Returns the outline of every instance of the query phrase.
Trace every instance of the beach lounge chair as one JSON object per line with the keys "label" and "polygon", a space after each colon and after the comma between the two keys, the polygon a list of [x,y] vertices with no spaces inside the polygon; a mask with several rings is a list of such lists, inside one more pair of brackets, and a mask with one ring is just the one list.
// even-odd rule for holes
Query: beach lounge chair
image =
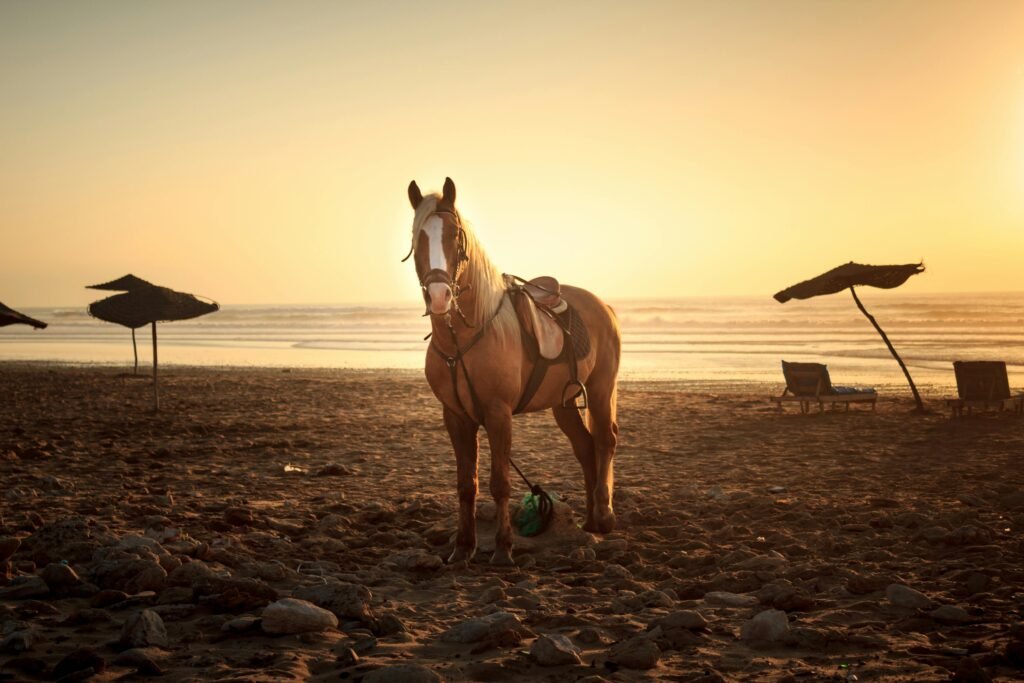
{"label": "beach lounge chair", "polygon": [[787,387],[780,396],[769,397],[780,409],[785,402],[799,402],[802,413],[808,413],[811,403],[818,403],[820,413],[826,404],[832,404],[834,410],[839,404],[844,404],[848,411],[850,403],[870,403],[874,411],[878,395],[874,389],[858,389],[847,387],[833,387],[826,365],[817,363],[807,363],[782,361],[782,367]]}
{"label": "beach lounge chair", "polygon": [[1024,414],[1024,393],[1011,394],[1010,390],[1005,361],[955,361],[953,365],[957,384],[958,398],[947,400],[947,404],[951,409],[954,416],[962,416],[965,407],[969,415],[974,408],[986,409],[997,408],[1001,411],[1011,407],[1018,416]]}

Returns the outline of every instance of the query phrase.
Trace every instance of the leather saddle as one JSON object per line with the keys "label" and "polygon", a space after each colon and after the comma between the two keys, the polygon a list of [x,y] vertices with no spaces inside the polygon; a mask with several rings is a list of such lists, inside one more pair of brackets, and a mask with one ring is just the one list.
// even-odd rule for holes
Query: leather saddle
{"label": "leather saddle", "polygon": [[564,362],[568,365],[571,380],[563,390],[563,406],[582,395],[582,405],[576,405],[584,410],[587,406],[586,389],[578,379],[578,359],[587,356],[590,350],[589,335],[580,316],[561,295],[559,281],[553,277],[543,276],[526,281],[516,278],[522,285],[511,288],[514,307],[521,326],[524,346],[534,366],[526,387],[515,412],[523,411],[542,382],[548,367]]}

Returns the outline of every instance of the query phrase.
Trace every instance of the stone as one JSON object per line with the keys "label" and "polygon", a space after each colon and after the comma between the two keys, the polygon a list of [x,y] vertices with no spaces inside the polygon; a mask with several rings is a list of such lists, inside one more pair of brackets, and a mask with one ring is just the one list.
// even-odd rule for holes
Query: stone
{"label": "stone", "polygon": [[169,640],[165,625],[159,614],[150,609],[144,609],[131,615],[125,622],[120,635],[120,642],[126,646],[138,648],[152,646],[164,648],[169,647]]}
{"label": "stone", "polygon": [[93,674],[102,673],[106,668],[106,660],[94,650],[89,648],[81,648],[70,653],[61,659],[55,666],[52,673],[53,679],[59,679],[80,672],[86,673],[91,670]]}
{"label": "stone", "polygon": [[962,624],[970,621],[972,617],[962,608],[951,605],[943,605],[928,613],[931,618],[941,623],[948,624]]}
{"label": "stone", "polygon": [[756,596],[747,594],[740,594],[723,591],[712,591],[703,596],[704,602],[710,605],[733,607],[753,607],[759,604],[759,600]]}
{"label": "stone", "polygon": [[785,638],[789,630],[788,616],[781,610],[769,609],[761,612],[741,626],[740,636],[741,640],[749,642],[778,642]]}
{"label": "stone", "polygon": [[99,608],[106,607],[126,601],[130,596],[124,591],[112,589],[107,589],[100,591],[93,595],[90,601],[90,606]]}
{"label": "stone", "polygon": [[992,683],[992,678],[981,666],[978,661],[971,657],[961,657],[957,663],[957,667],[955,672],[951,679],[952,683]]}
{"label": "stone", "polygon": [[206,563],[200,560],[192,560],[171,571],[168,576],[167,581],[170,585],[179,586],[195,586],[206,582],[221,575],[216,572]]}
{"label": "stone", "polygon": [[310,602],[331,612],[341,620],[357,620],[364,624],[370,625],[375,622],[369,605],[373,595],[366,587],[355,584],[334,581],[300,588],[293,592],[293,597]]}
{"label": "stone", "polygon": [[50,589],[46,583],[41,577],[35,576],[17,577],[7,586],[0,589],[0,600],[21,600],[42,597],[49,595]]}
{"label": "stone", "polygon": [[618,643],[612,647],[609,653],[609,661],[622,667],[630,669],[647,670],[655,667],[660,659],[661,653],[660,649],[653,640],[639,636]]}
{"label": "stone", "polygon": [[338,627],[338,617],[330,611],[305,600],[290,598],[284,598],[269,605],[263,610],[261,627],[264,632],[274,635],[318,632]]}
{"label": "stone", "polygon": [[21,545],[20,539],[13,537],[2,537],[0,540],[0,562],[5,562],[11,558]]}
{"label": "stone", "polygon": [[227,523],[233,526],[250,526],[254,521],[254,517],[251,511],[245,508],[239,507],[229,507],[223,512],[224,519]]}
{"label": "stone", "polygon": [[142,559],[127,554],[119,558],[109,556],[105,559],[93,563],[88,574],[93,582],[101,589],[119,589],[131,594],[147,591],[159,591],[164,588],[168,577],[167,573],[155,559]]}
{"label": "stone", "polygon": [[259,626],[261,621],[259,617],[249,615],[235,618],[226,622],[221,626],[221,630],[226,633],[236,634],[243,633],[254,630]]}
{"label": "stone", "polygon": [[698,630],[706,628],[707,622],[705,618],[698,612],[691,610],[679,610],[654,621],[652,626],[660,626],[665,630],[681,628],[691,630]]}
{"label": "stone", "polygon": [[40,574],[41,578],[45,581],[51,592],[57,594],[61,594],[74,589],[81,585],[84,582],[70,565],[59,563],[50,563],[44,568]]}
{"label": "stone", "polygon": [[932,600],[922,593],[906,585],[893,583],[886,587],[886,596],[889,601],[897,606],[916,609],[921,608],[926,608],[932,605]]}
{"label": "stone", "polygon": [[504,600],[507,598],[505,590],[500,586],[492,586],[485,589],[480,595],[479,602],[483,604],[489,604]]}
{"label": "stone", "polygon": [[154,648],[131,648],[121,653],[115,658],[113,663],[118,666],[133,668],[140,674],[148,676],[160,676],[164,673],[161,667],[157,664],[156,660],[159,654]]}
{"label": "stone", "polygon": [[506,630],[521,631],[523,626],[519,619],[513,614],[501,610],[482,617],[468,619],[452,627],[441,635],[441,641],[451,643],[472,643],[497,636]]}
{"label": "stone", "polygon": [[439,683],[444,680],[439,674],[424,666],[415,664],[399,664],[387,666],[372,670],[362,678],[363,683]]}
{"label": "stone", "polygon": [[409,571],[422,572],[427,572],[436,571],[444,566],[444,562],[440,556],[420,550],[413,549],[397,553],[388,559],[388,563],[398,569]]}
{"label": "stone", "polygon": [[561,634],[542,634],[533,643],[530,650],[530,657],[540,666],[548,666],[577,665],[582,664],[580,657],[580,649],[574,645],[569,638]]}
{"label": "stone", "polygon": [[7,652],[17,654],[25,652],[31,649],[36,639],[33,631],[25,629],[14,631],[5,637],[0,642],[0,652]]}

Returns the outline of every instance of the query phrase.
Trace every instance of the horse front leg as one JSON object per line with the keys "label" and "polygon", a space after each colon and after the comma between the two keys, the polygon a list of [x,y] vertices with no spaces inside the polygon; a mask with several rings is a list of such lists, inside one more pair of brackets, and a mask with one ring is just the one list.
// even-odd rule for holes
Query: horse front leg
{"label": "horse front leg", "polygon": [[475,512],[478,487],[478,437],[479,425],[445,406],[444,411],[444,422],[450,436],[457,462],[457,487],[459,503],[459,517],[455,548],[448,559],[448,563],[470,562],[476,550],[476,521]]}
{"label": "horse front leg", "polygon": [[491,453],[491,467],[490,490],[496,504],[497,516],[497,528],[495,542],[495,549],[490,561],[493,565],[514,565],[511,554],[512,542],[512,533],[508,506],[511,489],[509,470],[511,443],[512,413],[506,405],[500,410],[488,413],[486,420],[486,427]]}

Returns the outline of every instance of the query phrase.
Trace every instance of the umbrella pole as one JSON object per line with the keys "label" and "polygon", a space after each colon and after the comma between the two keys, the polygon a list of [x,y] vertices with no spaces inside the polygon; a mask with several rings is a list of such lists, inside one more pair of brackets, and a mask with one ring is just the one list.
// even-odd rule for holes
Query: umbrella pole
{"label": "umbrella pole", "polygon": [[922,400],[909,372],[906,366],[886,335],[873,316],[866,310],[855,291],[855,287],[851,286],[850,290],[854,300],[860,310],[869,320],[878,332],[888,348],[893,357],[895,358],[907,379],[911,389],[919,411],[924,411],[924,406]]}
{"label": "umbrella pole", "polygon": [[157,337],[157,326],[155,320],[152,324],[153,363],[153,379],[154,401],[154,411],[159,411],[158,370]]}
{"label": "umbrella pole", "polygon": [[137,375],[138,373],[138,356],[136,338],[135,330],[133,327],[131,331],[132,335],[133,348],[134,360],[134,374]]}

